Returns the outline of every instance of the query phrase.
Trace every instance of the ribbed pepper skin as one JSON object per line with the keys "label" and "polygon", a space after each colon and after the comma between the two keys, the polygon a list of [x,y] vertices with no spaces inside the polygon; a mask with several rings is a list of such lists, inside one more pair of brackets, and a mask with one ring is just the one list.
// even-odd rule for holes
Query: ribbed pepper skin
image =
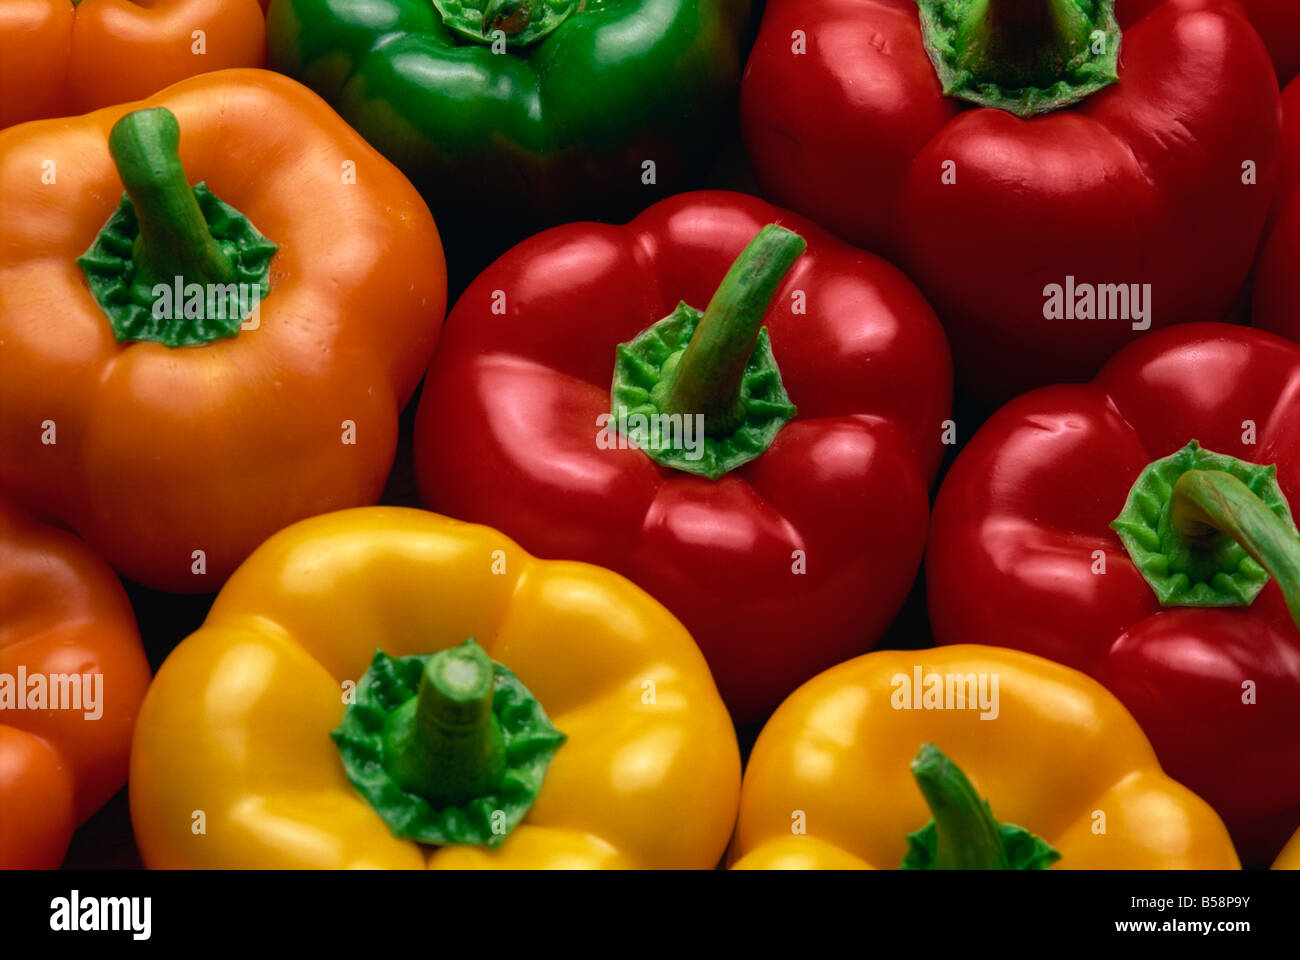
{"label": "ribbed pepper skin", "polygon": [[6,0],[0,6],[0,128],[35,119],[75,115],[123,102],[146,98],[171,84],[197,74],[232,67],[263,67],[266,55],[264,13],[254,0]]}

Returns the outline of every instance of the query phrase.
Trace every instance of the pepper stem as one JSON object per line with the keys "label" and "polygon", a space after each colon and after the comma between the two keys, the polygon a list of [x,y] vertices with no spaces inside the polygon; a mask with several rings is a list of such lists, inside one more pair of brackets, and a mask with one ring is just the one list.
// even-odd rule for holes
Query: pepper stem
{"label": "pepper stem", "polygon": [[430,656],[423,670],[417,695],[389,716],[384,735],[384,760],[390,774],[403,789],[423,796],[435,809],[458,805],[493,792],[500,783],[506,768],[505,746],[500,725],[493,712],[494,665],[480,646],[472,642]]}
{"label": "pepper stem", "polygon": [[1121,31],[1114,15],[1114,0],[918,0],[923,41],[945,94],[1028,118],[1076,103],[1117,80]]}
{"label": "pepper stem", "polygon": [[706,434],[713,436],[727,434],[742,417],[741,388],[747,362],[754,350],[763,319],[781,281],[807,245],[802,236],[775,224],[768,224],[754,237],[733,263],[714,294],[671,376],[666,379],[658,406],[664,414],[703,415]]}
{"label": "pepper stem", "polygon": [[171,284],[176,276],[186,283],[227,284],[237,279],[235,265],[212,236],[178,157],[179,127],[176,117],[166,108],[154,107],[128,113],[116,122],[109,135],[109,149],[132,205],[140,228],[132,258],[137,268],[137,280],[151,287],[155,280]]}
{"label": "pepper stem", "polygon": [[1189,470],[1180,475],[1173,486],[1170,502],[1170,524],[1190,546],[1213,550],[1218,535],[1228,536],[1273,577],[1280,588],[1293,621],[1300,627],[1300,538],[1254,493],[1241,480],[1227,472],[1216,470]]}
{"label": "pepper stem", "polygon": [[923,744],[910,766],[911,772],[932,813],[936,845],[930,869],[1010,869],[999,831],[999,825],[986,802],[982,800],[964,773],[933,744]]}
{"label": "pepper stem", "polygon": [[1077,4],[1069,0],[981,0],[972,4],[959,29],[958,65],[971,71],[976,80],[1006,88],[1049,87],[1063,77],[1068,63],[1089,44],[1093,25]]}

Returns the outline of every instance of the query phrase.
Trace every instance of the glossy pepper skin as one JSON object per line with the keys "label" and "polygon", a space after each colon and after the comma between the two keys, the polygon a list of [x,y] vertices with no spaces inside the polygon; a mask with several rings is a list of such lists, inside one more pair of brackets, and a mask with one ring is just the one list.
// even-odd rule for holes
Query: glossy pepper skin
{"label": "glossy pepper skin", "polygon": [[[147,866],[307,868],[713,867],[721,857],[734,823],[740,777],[737,739],[702,657],[682,625],[643,592],[613,573],[584,564],[539,561],[494,530],[411,509],[361,508],[304,520],[269,539],[229,580],[201,629],[183,641],[163,664],[142,708],[131,757],[131,811],[137,842]],[[471,636],[527,686],[567,738],[546,771],[540,795],[525,819],[499,847],[451,846],[431,849],[397,837],[351,785],[330,736],[344,712],[343,684],[362,677],[377,647],[396,657],[460,645]],[[191,833],[192,812],[205,810],[207,835]]]}
{"label": "glossy pepper skin", "polygon": [[[895,615],[914,578],[926,526],[929,484],[937,467],[952,388],[946,342],[926,302],[899,272],[876,257],[840,243],[807,221],[746,195],[699,191],[661,201],[623,227],[582,223],[547,230],[508,252],[478,277],[453,309],[425,385],[416,424],[415,455],[421,499],[431,509],[503,529],[536,555],[584,560],[618,570],[681,617],[706,656],[728,707],[739,722],[756,719],[811,674],[873,645]],[[742,248],[770,222],[786,226],[807,240],[807,248],[778,288],[764,319],[781,377],[797,412],[762,455],[714,481],[662,466],[636,447],[598,448],[599,418],[610,414],[615,347],[672,311],[679,300],[703,309]],[[498,291],[505,297],[505,315],[493,313]]]}
{"label": "glossy pepper skin", "polygon": [[[1284,86],[1300,73],[1300,7],[1291,0],[1237,0],[1269,51],[1280,85]],[[1117,6],[1126,22],[1133,22],[1166,0],[1119,0]]]}
{"label": "glossy pepper skin", "polygon": [[[441,244],[429,211],[411,185],[311,92],[290,79],[266,71],[238,70],[193,77],[144,102],[109,108],[74,120],[29,124],[0,134],[0,200],[6,212],[0,231],[0,279],[6,294],[0,313],[0,484],[36,513],[57,518],[80,534],[123,575],[153,587],[176,592],[212,592],[260,541],[298,518],[378,500],[395,453],[398,412],[410,397],[436,341],[446,298]],[[146,105],[165,105],[179,121],[179,158],[189,182],[202,181],[277,245],[257,326],[199,346],[170,347],[154,342],[120,341],[77,263],[115,209],[124,188],[106,144],[111,127],[126,114]],[[56,164],[57,184],[40,185],[45,162]],[[205,552],[200,574],[196,550]]]}
{"label": "glossy pepper skin", "polygon": [[1253,324],[1296,341],[1300,341],[1300,78],[1289,83],[1283,94],[1284,117],[1281,177],[1272,213],[1270,229],[1258,263],[1253,294]]}
{"label": "glossy pepper skin", "polygon": [[[759,736],[746,767],[737,832],[730,856],[735,869],[886,869],[899,867],[907,850],[906,836],[932,816],[908,769],[921,744],[934,743],[962,768],[999,822],[1016,824],[1043,838],[1060,854],[1059,869],[1236,869],[1239,864],[1225,827],[1209,805],[1164,773],[1142,731],[1121,704],[1100,685],[1084,675],[1038,657],[987,646],[965,645],[918,651],[880,651],[828,669],[798,689],[775,712]],[[912,678],[917,667],[925,674],[998,677],[996,716],[985,719],[974,709],[898,709],[899,677]]]}
{"label": "glossy pepper skin", "polygon": [[[75,115],[111,105],[141,99],[191,75],[229,68],[263,66],[266,52],[264,14],[257,0],[155,0],[149,3],[111,0],[6,0],[0,10],[0,128],[40,118]],[[196,53],[194,31],[203,31],[203,53]]]}
{"label": "glossy pepper skin", "polygon": [[[421,188],[441,222],[447,216],[478,231],[507,231],[523,220],[547,227],[559,221],[602,215],[626,216],[700,175],[724,109],[733,101],[741,67],[741,39],[748,20],[749,0],[582,0],[550,33],[523,47],[510,40],[502,53],[449,29],[431,0],[275,0],[268,19],[271,66],[308,84]],[[644,162],[655,163],[655,179],[646,182]]]}
{"label": "glossy pepper skin", "polygon": [[1272,57],[1280,85],[1285,86],[1300,74],[1300,6],[1288,0],[1239,0],[1262,38]]}
{"label": "glossy pepper skin", "polygon": [[[132,729],[150,675],[133,614],[121,585],[108,566],[72,535],[41,524],[0,496],[0,674],[29,708],[21,709],[5,695],[0,720],[0,868],[58,868],[74,830],[125,784]],[[72,692],[88,681],[93,708],[82,693],[81,709],[40,709],[51,706],[50,676],[81,676]],[[43,676],[44,704],[33,700],[32,677]],[[26,690],[16,685],[21,669],[27,678]]]}
{"label": "glossy pepper skin", "polygon": [[[952,341],[958,379],[984,402],[1002,401],[1033,386],[1090,378],[1111,354],[1140,334],[1133,322],[1157,327],[1188,321],[1222,319],[1237,296],[1252,262],[1276,178],[1279,116],[1274,73],[1261,41],[1237,4],[1220,0],[1169,0],[1134,19],[1122,4],[1118,81],[1070,106],[1027,119],[945,96],[923,40],[914,0],[771,0],[741,84],[741,130],[766,197],[814,219],[849,241],[892,257],[929,297]],[[1114,310],[1115,320],[1046,318],[1045,288],[1071,278],[1086,284],[1151,284],[1150,308],[1146,321]],[[1245,161],[1254,163],[1254,184],[1243,183]],[[804,53],[794,52],[796,30],[805,38]]]}
{"label": "glossy pepper skin", "polygon": [[1043,388],[1002,407],[975,435],[947,474],[935,504],[926,563],[930,614],[936,643],[993,643],[1042,655],[1090,674],[1107,686],[1138,719],[1169,773],[1211,803],[1230,828],[1245,863],[1271,860],[1300,819],[1300,638],[1274,577],[1249,605],[1230,607],[1162,606],[1110,525],[1125,505],[1132,484],[1147,464],[1196,440],[1206,449],[1256,464],[1276,464],[1276,482],[1292,505],[1300,494],[1300,347],[1265,332],[1221,324],[1196,324],[1150,334],[1117,355],[1091,384]]}

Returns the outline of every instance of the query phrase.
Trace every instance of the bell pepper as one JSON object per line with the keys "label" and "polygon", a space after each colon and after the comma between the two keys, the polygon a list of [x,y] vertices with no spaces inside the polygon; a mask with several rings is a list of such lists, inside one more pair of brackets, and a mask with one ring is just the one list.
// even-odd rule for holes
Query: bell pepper
{"label": "bell pepper", "polygon": [[1266,46],[1273,61],[1279,82],[1283,87],[1300,74],[1300,5],[1291,0],[1239,0]]}
{"label": "bell pepper", "polygon": [[126,0],[5,0],[0,9],[0,128],[29,120],[78,114],[114,104],[145,98],[176,82],[196,74],[235,67],[262,67],[266,51],[264,13],[256,0],[152,0],[143,4]]}
{"label": "bell pepper", "polygon": [[1081,673],[1024,653],[976,644],[920,651],[880,651],[840,664],[807,682],[778,708],[758,737],[745,771],[737,832],[731,855],[735,869],[1078,869],[1101,868],[1148,869],[1237,868],[1239,864],[1224,824],[1206,802],[1164,774],[1140,728],[1113,695]]}
{"label": "bell pepper", "polygon": [[1300,342],[1300,78],[1289,83],[1283,95],[1284,116],[1283,137],[1283,169],[1272,213],[1271,226],[1258,263],[1253,292],[1253,324]]}
{"label": "bell pepper", "polygon": [[748,0],[368,0],[276,0],[267,19],[271,67],[306,82],[418,185],[441,221],[455,221],[458,231],[498,235],[582,217],[627,215],[704,174],[724,111],[733,101],[740,74],[742,37],[748,22]]}
{"label": "bell pepper", "polygon": [[132,729],[150,674],[131,608],[118,580],[107,565],[71,534],[42,525],[0,496],[0,868],[56,868],[63,859],[74,830],[125,784]]}
{"label": "bell pepper", "polygon": [[391,867],[395,868],[714,867],[730,837],[739,796],[740,768],[736,736],[701,655],[683,626],[642,591],[611,572],[582,564],[536,560],[498,532],[413,509],[376,507],[343,511],[300,522],[269,539],[230,578],[200,629],[179,644],[162,666],[142,706],[131,756],[131,812],[137,843],[148,867]]}
{"label": "bell pepper", "polygon": [[0,285],[0,483],[32,510],[70,526],[127,578],[174,592],[211,592],[267,536],[299,518],[378,500],[394,457],[398,414],[414,390],[437,338],[445,303],[445,275],[440,240],[426,206],[403,176],[302,85],[269,71],[237,70],[192,77],[145,101],[113,107],[77,119],[28,124],[0,132]]}
{"label": "bell pepper", "polygon": [[1245,863],[1270,861],[1300,819],[1300,635],[1292,619],[1300,615],[1300,546],[1288,507],[1300,492],[1300,347],[1267,333],[1225,324],[1198,324],[1153,333],[1120,352],[1091,384],[1043,388],[1006,405],[979,430],[953,464],[936,501],[926,563],[930,615],[938,643],[994,643],[1042,655],[1090,674],[1107,686],[1138,719],[1169,773],[1208,801],[1226,821]]}
{"label": "bell pepper", "polygon": [[421,499],[434,510],[502,529],[537,555],[590,561],[627,575],[680,617],[705,654],[727,705],[739,723],[758,718],[807,677],[876,643],[901,605],[917,571],[927,519],[928,489],[940,459],[952,388],[947,344],[929,306],[905,277],[884,261],[840,243],[811,223],[749,196],[700,191],[657,203],[624,227],[583,223],[546,230],[506,253],[476,279],[453,308],[423,390],[415,430],[415,463]]}
{"label": "bell pepper", "polygon": [[[1300,5],[1291,0],[1237,0],[1264,43],[1272,59],[1279,83],[1284,86],[1300,72]],[[1117,0],[1116,7],[1122,23],[1135,22],[1165,0]]]}
{"label": "bell pepper", "polygon": [[749,154],[767,198],[813,218],[850,242],[881,252],[898,263],[929,297],[952,341],[958,380],[982,403],[998,401],[1043,384],[1088,379],[1118,349],[1149,328],[1226,316],[1250,269],[1277,176],[1279,116],[1276,81],[1267,52],[1239,6],[1230,0],[1166,0],[1138,20],[1115,19],[1111,0],[920,0],[771,0],[741,84],[741,124]]}

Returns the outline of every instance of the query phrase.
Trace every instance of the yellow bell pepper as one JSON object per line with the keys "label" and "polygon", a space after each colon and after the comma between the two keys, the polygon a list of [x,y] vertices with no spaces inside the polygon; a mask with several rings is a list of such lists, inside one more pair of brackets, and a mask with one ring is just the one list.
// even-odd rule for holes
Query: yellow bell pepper
{"label": "yellow bell pepper", "polygon": [[739,869],[847,869],[908,868],[1239,868],[1239,862],[1222,821],[1204,801],[1165,775],[1140,728],[1116,698],[1084,674],[1029,654],[970,644],[920,651],[883,651],[862,656],[825,671],[802,686],[781,705],[761,732],[746,768],[732,866]]}
{"label": "yellow bell pepper", "polygon": [[1300,829],[1298,829],[1285,846],[1272,865],[1272,869],[1279,870],[1300,870]]}
{"label": "yellow bell pepper", "polygon": [[[417,510],[379,507],[344,511],[303,521],[268,539],[230,578],[202,627],[174,649],[149,690],[137,721],[131,760],[131,815],[139,848],[148,867],[389,867],[396,868],[639,867],[711,868],[720,861],[733,827],[739,798],[740,762],[734,730],[701,653],[680,623],[648,595],[616,574],[591,565],[537,560],[497,531]],[[435,813],[444,807],[413,786],[455,769],[434,791],[476,815],[505,820],[484,777],[496,776],[501,796],[520,786],[513,767],[502,781],[479,757],[499,748],[515,720],[500,711],[503,671],[529,691],[561,736],[547,725],[540,792],[518,826],[482,845],[428,846],[398,834],[353,784],[342,758],[345,742],[374,718],[344,716],[363,702],[380,659],[377,648],[392,658],[410,658],[420,694],[383,721],[383,770],[400,779],[402,801]],[[498,663],[495,698],[485,709],[480,686],[493,661]],[[373,763],[359,767],[362,781],[380,768]],[[506,751],[512,765],[521,747],[517,740]],[[423,667],[413,657],[438,651]],[[412,751],[434,758],[421,767]]]}

